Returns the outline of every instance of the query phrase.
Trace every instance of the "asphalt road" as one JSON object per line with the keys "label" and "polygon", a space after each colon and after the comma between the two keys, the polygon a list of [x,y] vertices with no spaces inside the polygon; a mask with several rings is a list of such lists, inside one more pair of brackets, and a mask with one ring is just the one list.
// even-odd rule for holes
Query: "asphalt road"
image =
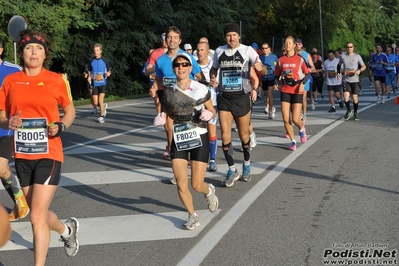
{"label": "asphalt road", "polygon": [[[201,225],[193,231],[181,230],[187,214],[177,195],[176,186],[168,184],[168,178],[172,176],[169,161],[162,158],[165,141],[164,129],[151,126],[155,112],[151,98],[110,102],[105,124],[98,124],[96,115],[92,115],[90,106],[78,107],[76,121],[62,137],[66,156],[61,183],[50,207],[64,220],[73,215],[80,221],[79,239],[81,244],[78,254],[72,258],[67,257],[57,235],[53,233],[48,256],[47,265],[263,265],[290,265],[294,266],[333,265],[335,259],[337,265],[384,265],[397,265],[399,202],[398,168],[399,142],[399,107],[392,98],[381,104],[375,104],[374,89],[368,87],[364,79],[364,90],[360,98],[360,121],[343,121],[344,109],[337,108],[337,113],[327,113],[330,107],[326,98],[319,101],[315,111],[308,110],[307,124],[308,142],[301,144],[297,135],[298,149],[293,152],[288,150],[289,141],[283,137],[284,132],[278,96],[275,92],[277,117],[270,121],[263,112],[264,103],[261,99],[254,107],[253,122],[259,144],[251,152],[253,179],[248,183],[237,181],[232,188],[222,187],[227,167],[220,147],[217,155],[218,173],[207,173],[206,181],[215,185],[221,208],[215,213],[208,212],[204,196],[193,194]],[[32,239],[29,220],[26,218],[12,224],[14,231],[11,240],[0,251],[0,265],[33,265]],[[237,133],[233,133],[236,164],[240,172],[242,162]],[[4,189],[0,194],[0,202],[9,208],[13,205]]]}

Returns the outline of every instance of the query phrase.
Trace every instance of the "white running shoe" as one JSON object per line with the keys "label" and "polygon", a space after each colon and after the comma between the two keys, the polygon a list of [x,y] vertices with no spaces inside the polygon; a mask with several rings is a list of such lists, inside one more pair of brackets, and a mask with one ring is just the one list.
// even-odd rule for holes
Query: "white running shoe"
{"label": "white running shoe", "polygon": [[104,118],[107,114],[107,107],[108,107],[107,103],[104,103]]}
{"label": "white running shoe", "polygon": [[197,214],[195,213],[191,214],[189,214],[188,221],[184,224],[183,228],[187,230],[192,230],[199,226],[200,225],[199,220],[199,218]]}
{"label": "white running shoe", "polygon": [[254,131],[249,137],[250,137],[250,147],[253,148],[257,146],[257,144],[256,135]]}
{"label": "white running shoe", "polygon": [[99,123],[105,123],[105,118],[103,117],[99,117],[98,119]]}

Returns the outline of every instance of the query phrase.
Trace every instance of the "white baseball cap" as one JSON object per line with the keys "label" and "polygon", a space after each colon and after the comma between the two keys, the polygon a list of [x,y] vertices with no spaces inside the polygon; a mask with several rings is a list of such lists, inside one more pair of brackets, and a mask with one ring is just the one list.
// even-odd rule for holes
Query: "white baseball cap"
{"label": "white baseball cap", "polygon": [[187,43],[185,44],[184,45],[184,50],[192,50],[192,48],[191,44]]}

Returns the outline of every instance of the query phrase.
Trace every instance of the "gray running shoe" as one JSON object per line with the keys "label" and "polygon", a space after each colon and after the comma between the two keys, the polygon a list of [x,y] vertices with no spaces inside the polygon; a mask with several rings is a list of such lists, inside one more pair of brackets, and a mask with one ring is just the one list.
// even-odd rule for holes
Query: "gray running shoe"
{"label": "gray running shoe", "polygon": [[209,196],[205,196],[207,200],[208,206],[208,210],[209,208],[210,212],[214,212],[218,209],[219,201],[216,195],[215,194],[215,188],[212,184],[208,184],[211,195]]}
{"label": "gray running shoe", "polygon": [[71,232],[71,233],[70,237],[66,238],[65,239],[62,235],[59,241],[64,242],[64,246],[67,256],[71,257],[76,255],[78,251],[79,247],[79,244],[78,239],[76,235],[79,229],[79,224],[78,220],[74,217],[72,217],[67,220],[66,220],[65,224],[70,228]]}
{"label": "gray running shoe", "polygon": [[199,226],[200,225],[199,220],[199,218],[197,214],[195,213],[188,216],[188,221],[184,224],[183,228],[187,230],[192,230]]}
{"label": "gray running shoe", "polygon": [[251,179],[250,169],[250,165],[244,165],[243,163],[243,168],[242,181],[247,182],[249,182]]}
{"label": "gray running shoe", "polygon": [[218,168],[217,167],[216,162],[214,160],[210,160],[208,167],[207,171],[208,170],[210,172],[216,172]]}
{"label": "gray running shoe", "polygon": [[97,114],[97,107],[94,107],[92,111],[92,114]]}
{"label": "gray running shoe", "polygon": [[240,177],[238,173],[237,168],[234,172],[230,169],[229,168],[227,175],[227,176],[224,182],[224,186],[229,187],[233,186],[235,181],[239,179]]}

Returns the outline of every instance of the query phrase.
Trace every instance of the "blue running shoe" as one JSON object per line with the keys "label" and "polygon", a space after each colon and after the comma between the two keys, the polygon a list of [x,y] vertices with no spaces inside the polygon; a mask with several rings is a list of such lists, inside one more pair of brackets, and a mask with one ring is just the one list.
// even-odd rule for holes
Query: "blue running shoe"
{"label": "blue running shoe", "polygon": [[243,164],[243,168],[242,181],[247,182],[249,182],[251,179],[250,169],[250,165],[247,165]]}
{"label": "blue running shoe", "polygon": [[235,181],[239,179],[240,176],[239,175],[237,169],[233,172],[231,169],[229,169],[227,175],[226,180],[225,178],[224,185],[225,187],[229,187],[233,186]]}

